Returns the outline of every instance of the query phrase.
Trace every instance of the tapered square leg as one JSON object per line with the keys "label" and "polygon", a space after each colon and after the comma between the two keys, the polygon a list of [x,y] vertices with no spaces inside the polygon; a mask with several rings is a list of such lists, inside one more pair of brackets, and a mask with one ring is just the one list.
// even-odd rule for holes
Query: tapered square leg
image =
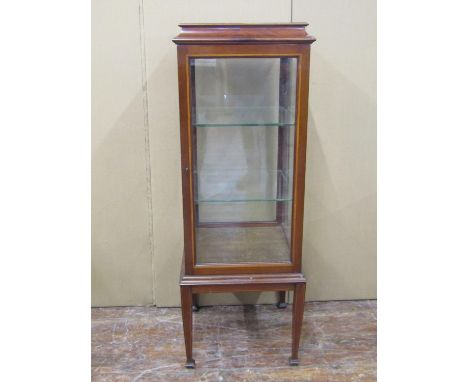
{"label": "tapered square leg", "polygon": [[193,324],[192,317],[192,310],[193,298],[192,291],[191,287],[187,286],[181,286],[181,299],[182,311],[183,327],[185,344],[186,352],[186,362],[185,367],[191,369],[195,368],[195,362],[192,356],[192,328]]}
{"label": "tapered square leg", "polygon": [[287,307],[286,298],[286,293],[285,291],[282,291],[278,292],[278,301],[276,305],[278,309],[283,309]]}
{"label": "tapered square leg", "polygon": [[292,366],[296,366],[299,364],[298,352],[302,326],[304,309],[305,291],[306,283],[296,283],[294,291],[293,313],[292,322],[292,350],[291,357],[288,363]]}

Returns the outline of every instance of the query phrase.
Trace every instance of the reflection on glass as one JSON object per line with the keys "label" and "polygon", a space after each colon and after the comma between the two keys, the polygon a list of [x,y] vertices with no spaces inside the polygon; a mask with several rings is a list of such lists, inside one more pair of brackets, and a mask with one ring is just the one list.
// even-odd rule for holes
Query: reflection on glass
{"label": "reflection on glass", "polygon": [[201,58],[191,60],[193,164],[195,213],[196,217],[196,263],[206,263],[290,262],[291,215],[296,97],[296,58]]}

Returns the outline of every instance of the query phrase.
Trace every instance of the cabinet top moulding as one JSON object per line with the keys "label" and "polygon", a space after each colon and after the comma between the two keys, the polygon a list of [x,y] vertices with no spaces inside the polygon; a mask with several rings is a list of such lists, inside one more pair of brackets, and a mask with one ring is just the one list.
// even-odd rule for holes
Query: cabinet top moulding
{"label": "cabinet top moulding", "polygon": [[183,23],[178,25],[183,29],[172,41],[178,45],[197,44],[279,44],[296,44],[300,43],[309,44],[313,43],[316,39],[312,36],[308,34],[305,28],[308,24],[304,22],[297,22],[293,23],[270,23],[254,24],[232,23]]}

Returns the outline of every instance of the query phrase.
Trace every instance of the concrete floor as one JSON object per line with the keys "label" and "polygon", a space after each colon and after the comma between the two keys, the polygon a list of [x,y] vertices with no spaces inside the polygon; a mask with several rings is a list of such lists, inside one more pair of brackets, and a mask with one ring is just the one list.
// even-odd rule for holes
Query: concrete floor
{"label": "concrete floor", "polygon": [[340,302],[315,302],[306,304],[300,351],[300,367],[287,366],[290,352],[291,307],[281,310],[272,305],[204,307],[194,315],[194,355],[197,365],[196,370],[188,370],[183,367],[185,358],[180,309],[147,307],[101,308],[92,308],[92,381],[99,381],[269,381],[308,381],[321,382],[376,381],[376,301],[344,301]]}

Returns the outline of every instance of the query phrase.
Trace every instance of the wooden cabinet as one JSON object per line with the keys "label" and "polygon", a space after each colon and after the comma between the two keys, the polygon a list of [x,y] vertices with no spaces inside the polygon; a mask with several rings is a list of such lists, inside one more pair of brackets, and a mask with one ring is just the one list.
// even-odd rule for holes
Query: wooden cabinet
{"label": "wooden cabinet", "polygon": [[181,33],[172,40],[177,44],[179,88],[180,128],[184,225],[184,254],[180,281],[187,360],[186,367],[196,367],[192,355],[192,306],[197,307],[197,294],[204,293],[250,291],[278,291],[280,307],[286,307],[284,299],[286,289],[294,291],[292,353],[290,365],[298,365],[298,351],[306,282],[301,272],[303,214],[307,124],[310,44],[316,40],[305,31],[306,23],[288,23],[284,24],[180,24]]}

